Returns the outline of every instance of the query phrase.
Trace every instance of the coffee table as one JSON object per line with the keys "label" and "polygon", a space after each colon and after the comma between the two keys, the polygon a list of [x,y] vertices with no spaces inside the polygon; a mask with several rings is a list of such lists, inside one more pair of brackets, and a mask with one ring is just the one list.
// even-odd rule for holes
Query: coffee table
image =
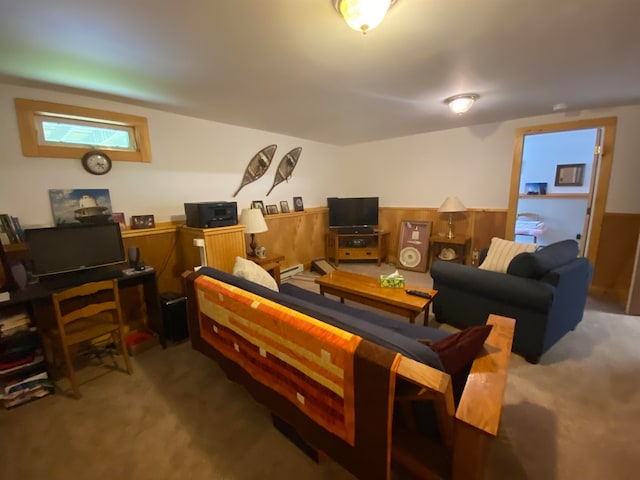
{"label": "coffee table", "polygon": [[320,277],[314,280],[320,287],[321,295],[329,294],[338,296],[343,304],[345,299],[377,308],[409,318],[410,323],[414,323],[417,315],[424,311],[426,312],[432,299],[425,298],[405,293],[405,289],[421,290],[429,293],[434,297],[438,291],[414,286],[405,286],[405,288],[384,288],[379,286],[379,279],[359,274],[337,270]]}

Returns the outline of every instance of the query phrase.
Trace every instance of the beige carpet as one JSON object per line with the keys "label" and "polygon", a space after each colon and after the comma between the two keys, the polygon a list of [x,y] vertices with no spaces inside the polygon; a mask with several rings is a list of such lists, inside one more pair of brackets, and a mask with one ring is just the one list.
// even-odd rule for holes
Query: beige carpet
{"label": "beige carpet", "polygon": [[[162,351],[158,346],[134,358],[135,375],[94,367],[84,370],[83,399],[76,400],[59,393],[8,411],[0,410],[0,479],[111,479],[345,479],[353,477],[330,460],[315,465],[272,427],[268,412],[250,398],[241,387],[227,381],[213,361],[192,350],[186,341]],[[582,323],[542,357],[540,365],[530,365],[517,355],[512,356],[500,434],[491,451],[487,475],[488,479],[636,479],[640,468],[640,447],[636,438],[640,433],[640,317],[623,316],[617,309],[591,300]],[[394,271],[394,266],[351,263],[340,267],[373,275]],[[420,273],[401,271],[412,284],[431,286],[430,276]],[[294,277],[297,284],[314,290],[313,275],[307,272]]]}

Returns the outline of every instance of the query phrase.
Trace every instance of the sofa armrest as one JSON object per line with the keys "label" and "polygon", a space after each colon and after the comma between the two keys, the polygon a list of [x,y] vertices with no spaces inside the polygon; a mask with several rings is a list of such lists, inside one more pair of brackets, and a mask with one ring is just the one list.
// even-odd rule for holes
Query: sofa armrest
{"label": "sofa armrest", "polygon": [[[514,305],[545,312],[550,309],[554,298],[555,288],[550,284],[532,279],[512,275],[504,273],[495,272],[450,262],[437,261],[432,264],[430,273],[434,281],[434,289],[439,290],[447,287],[476,294],[503,303]],[[438,302],[437,294],[433,302]]]}

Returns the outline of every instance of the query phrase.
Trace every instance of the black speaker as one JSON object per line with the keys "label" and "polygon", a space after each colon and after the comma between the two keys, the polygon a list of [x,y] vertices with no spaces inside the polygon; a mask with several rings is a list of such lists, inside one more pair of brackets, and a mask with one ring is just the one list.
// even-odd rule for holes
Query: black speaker
{"label": "black speaker", "polygon": [[140,252],[139,247],[128,247],[128,255],[129,263],[130,267],[136,270],[144,270],[144,264],[140,257]]}
{"label": "black speaker", "polygon": [[187,322],[186,301],[186,297],[172,292],[166,292],[160,294],[163,323],[164,337],[175,342],[183,340],[189,336]]}

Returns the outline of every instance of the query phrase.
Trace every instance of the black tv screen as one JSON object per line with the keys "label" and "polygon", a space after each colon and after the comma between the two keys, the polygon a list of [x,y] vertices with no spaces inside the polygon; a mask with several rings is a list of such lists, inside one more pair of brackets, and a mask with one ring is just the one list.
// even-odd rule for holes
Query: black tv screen
{"label": "black tv screen", "polygon": [[379,197],[373,197],[341,198],[335,197],[327,198],[327,203],[329,210],[329,227],[336,227],[378,226],[378,217]]}
{"label": "black tv screen", "polygon": [[31,273],[35,276],[42,276],[83,270],[125,262],[124,249],[118,223],[106,223],[104,224],[82,224],[45,228],[25,229],[25,238],[29,254]]}

